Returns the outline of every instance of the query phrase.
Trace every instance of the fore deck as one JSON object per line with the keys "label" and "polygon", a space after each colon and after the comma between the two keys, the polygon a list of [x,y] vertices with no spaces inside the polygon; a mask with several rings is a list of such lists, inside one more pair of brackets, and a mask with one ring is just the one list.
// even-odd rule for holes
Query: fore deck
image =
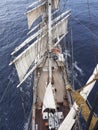
{"label": "fore deck", "polygon": [[[34,120],[32,124],[33,124],[33,130],[48,130],[50,126],[51,129],[58,129],[60,125],[68,113],[70,109],[70,104],[67,93],[66,88],[66,73],[64,73],[64,66],[63,62],[52,59],[52,76],[53,74],[52,81],[52,89],[55,102],[56,106],[56,110],[55,111],[51,109],[52,110],[50,110],[46,108],[43,112],[43,102],[47,86],[49,83],[49,78],[48,57],[44,64],[42,65],[40,65],[37,70],[36,73],[37,79],[36,96],[36,103],[34,105],[35,112],[34,110],[33,115],[33,120]],[[63,68],[63,73],[62,71]],[[51,103],[51,98],[50,101]],[[51,119],[50,117],[51,115]],[[53,121],[54,120],[56,121]]]}

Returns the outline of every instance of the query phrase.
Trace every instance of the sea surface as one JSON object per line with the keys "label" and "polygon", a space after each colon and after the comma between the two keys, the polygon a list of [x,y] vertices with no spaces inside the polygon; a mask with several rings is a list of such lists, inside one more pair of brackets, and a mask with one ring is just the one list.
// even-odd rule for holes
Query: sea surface
{"label": "sea surface", "polygon": [[[30,77],[27,83],[27,88],[16,88],[17,82],[17,77],[16,72],[13,66],[9,66],[9,63],[11,59],[11,55],[10,54],[14,49],[17,46],[24,41],[27,37],[27,32],[28,32],[26,15],[24,13],[26,12],[28,5],[29,5],[34,1],[32,0],[0,0],[0,130],[26,130],[28,123],[28,117],[32,101],[32,95],[31,91],[32,91],[30,79],[32,79],[32,77]],[[78,80],[75,80],[76,84],[75,88],[77,89],[83,86],[86,82],[92,73],[95,67],[98,62],[98,0],[63,0],[62,8],[66,8],[71,9],[72,13],[72,27],[73,41],[74,61],[76,69],[76,79]],[[93,104],[95,96],[98,91],[98,85],[96,85],[90,95],[88,99],[91,105]],[[96,112],[98,115],[98,107],[96,107]]]}

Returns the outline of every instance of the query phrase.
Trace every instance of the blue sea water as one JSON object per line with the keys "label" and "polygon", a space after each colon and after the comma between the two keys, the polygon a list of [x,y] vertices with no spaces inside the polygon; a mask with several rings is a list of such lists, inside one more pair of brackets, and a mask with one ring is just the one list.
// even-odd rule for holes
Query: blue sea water
{"label": "blue sea water", "polygon": [[[15,73],[15,70],[13,70],[13,67],[9,67],[9,63],[11,58],[10,54],[16,46],[18,46],[27,36],[28,29],[27,28],[27,20],[25,15],[23,14],[26,12],[26,8],[31,2],[32,4],[32,0],[0,0],[0,130],[22,130],[26,129],[25,126],[26,121],[27,123],[28,112],[30,109],[31,104],[32,100],[30,91],[31,89],[29,84],[27,89],[20,90],[22,91],[21,93],[19,89],[16,88],[16,83],[17,77]],[[72,20],[73,36],[74,56],[74,60],[81,69],[82,70],[82,74],[80,73],[81,71],[78,73],[77,78],[78,79],[80,84],[74,87],[76,88],[76,89],[84,85],[89,77],[92,73],[95,66],[98,62],[98,42],[97,44],[98,36],[98,1],[96,0],[89,0],[89,4],[88,6],[87,0],[63,0],[63,3],[67,2],[67,4],[63,4],[63,8],[67,8],[65,6],[69,9],[73,10],[72,11]],[[89,97],[89,100],[92,105],[96,93],[98,90],[98,86],[96,85]],[[92,33],[93,31],[93,36],[94,40],[92,40]],[[98,108],[96,108],[96,112],[98,113]],[[89,12],[90,10],[90,14],[89,16]],[[96,55],[96,60],[95,58]],[[10,80],[10,85],[9,83]]]}

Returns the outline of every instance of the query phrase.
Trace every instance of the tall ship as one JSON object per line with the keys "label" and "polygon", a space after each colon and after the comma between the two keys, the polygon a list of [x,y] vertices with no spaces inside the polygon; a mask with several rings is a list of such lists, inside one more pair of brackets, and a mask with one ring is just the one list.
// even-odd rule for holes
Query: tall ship
{"label": "tall ship", "polygon": [[[20,87],[27,78],[32,74],[34,75],[33,86],[33,95],[32,112],[32,116],[30,120],[30,125],[27,130],[81,130],[81,123],[79,123],[79,114],[81,113],[88,124],[89,130],[97,130],[97,119],[94,114],[91,114],[91,111],[86,101],[88,96],[92,90],[96,81],[98,78],[98,64],[95,68],[94,71],[89,79],[86,84],[80,90],[76,91],[74,90],[74,86],[70,83],[68,71],[68,67],[70,63],[67,58],[68,54],[64,56],[62,47],[60,43],[62,43],[62,39],[68,35],[68,23],[71,13],[70,9],[64,12],[60,10],[60,0],[37,0],[32,4],[28,7],[27,16],[29,32],[30,37],[29,37],[10,54],[15,58],[10,62],[10,65],[14,64],[17,71],[18,76],[19,80],[17,87]],[[73,77],[73,75],[70,76]]]}

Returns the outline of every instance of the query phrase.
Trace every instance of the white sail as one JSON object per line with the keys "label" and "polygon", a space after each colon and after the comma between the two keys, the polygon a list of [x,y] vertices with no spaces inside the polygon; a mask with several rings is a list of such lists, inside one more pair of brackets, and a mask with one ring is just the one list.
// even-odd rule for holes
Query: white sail
{"label": "white sail", "polygon": [[51,83],[49,83],[46,89],[45,96],[44,97],[43,104],[42,113],[45,109],[49,108],[50,109],[56,109],[56,107],[53,93],[52,88],[52,87]]}
{"label": "white sail", "polygon": [[[28,22],[28,26],[29,30],[35,20],[40,16],[42,15],[46,15],[47,9],[46,11],[47,4],[46,6],[46,1],[45,1],[41,3],[31,10],[26,13],[27,15]],[[59,4],[59,0],[52,0],[52,6],[53,4],[52,9],[57,9]]]}
{"label": "white sail", "polygon": [[45,26],[38,31],[29,37],[22,43],[16,48],[15,49],[11,54],[12,56],[14,54],[26,45],[32,41],[32,40],[40,35],[42,35],[42,31],[44,34],[47,30],[46,31],[47,27],[48,26]]}
{"label": "white sail", "polygon": [[[48,38],[47,34],[45,35],[36,41],[31,45],[17,57],[11,62],[11,64],[14,63],[17,71],[20,82],[21,82],[21,81],[25,75],[31,65],[37,57],[40,58],[46,51],[48,47],[47,46],[47,36]],[[54,26],[52,30],[53,39],[57,38],[58,40],[59,38],[59,36],[65,33],[66,36],[67,32],[67,19],[63,19],[63,20]],[[36,33],[32,36],[26,40],[18,47],[14,53],[24,46],[28,43],[34,38],[37,36],[38,36],[39,33],[38,32]],[[44,30],[42,29],[40,30],[38,31],[41,32]],[[44,28],[45,29],[47,29],[46,25]],[[60,38],[61,40],[64,35]],[[58,41],[60,41],[59,39]]]}
{"label": "white sail", "polygon": [[27,12],[28,26],[29,30],[35,20],[40,16],[44,14],[46,11],[45,12],[46,8],[45,6],[46,2],[44,2],[42,3],[33,9]]}
{"label": "white sail", "polygon": [[52,0],[52,7],[53,9],[57,9],[59,6],[59,1],[61,0]]}
{"label": "white sail", "polygon": [[71,15],[70,11],[71,13],[71,10],[68,10],[64,12],[58,16],[54,19],[52,20],[52,24],[56,23],[56,22],[61,20],[61,19],[65,17],[67,18]]}
{"label": "white sail", "polygon": [[[52,31],[53,41],[56,37],[58,40],[59,36],[60,36],[64,34],[65,35],[66,35],[68,31],[67,30],[68,19],[69,15],[68,15],[65,17],[60,21],[55,24],[52,28]],[[40,35],[43,31],[43,33],[46,32],[48,33],[47,26],[46,24],[45,26],[44,26],[38,31],[34,34],[32,35],[28,38],[16,48],[15,49],[11,54],[12,56],[14,54],[26,45],[30,42],[35,38],[39,36],[37,35]]]}
{"label": "white sail", "polygon": [[40,22],[40,23],[31,29],[27,34],[29,34],[36,30],[37,29],[41,27],[39,26],[41,26],[43,22]]}
{"label": "white sail", "polygon": [[67,34],[68,31],[67,31],[68,17],[66,17],[64,18],[56,24],[54,25],[52,29],[52,33],[53,39],[57,38],[58,39],[61,35],[66,34]]}
{"label": "white sail", "polygon": [[45,57],[42,57],[42,58],[38,60],[34,66],[29,70],[31,71],[28,71],[21,81],[17,86],[17,88],[21,86],[20,85],[30,76],[30,74],[34,73],[33,72],[37,67],[41,62],[42,64],[42,60],[43,61]]}
{"label": "white sail", "polygon": [[[78,110],[79,109],[78,105],[74,102],[73,107],[72,105],[71,109],[66,117],[63,122],[66,124],[69,124],[69,118],[71,122],[72,121],[74,123],[73,119],[74,120]],[[84,88],[83,89],[80,93],[82,97],[83,97],[86,102],[87,98],[92,90],[94,86],[96,81],[94,81],[94,82]],[[95,68],[93,73],[89,79],[86,84],[87,84],[92,81],[95,77],[96,74],[97,76],[98,72],[98,66],[97,64],[96,68]],[[69,128],[66,129],[69,130],[71,130],[74,124]],[[65,128],[62,130],[66,130]],[[63,124],[64,123],[60,124],[63,125]],[[63,126],[62,125],[62,127],[63,127]],[[60,128],[60,130],[61,130],[61,129]]]}
{"label": "white sail", "polygon": [[39,60],[40,56],[41,58],[47,50],[47,39],[46,35],[43,35],[42,37],[37,40],[25,50],[17,57],[11,62],[14,63],[17,71],[20,82],[21,82],[21,81],[27,72],[29,68],[34,61]]}
{"label": "white sail", "polygon": [[[33,31],[39,27],[43,26],[44,24],[42,20],[40,23],[31,29],[28,33],[29,34],[33,32]],[[59,10],[55,10],[52,14],[52,16],[56,14]],[[56,20],[55,18],[53,21],[53,24]],[[66,10],[66,12],[67,12],[67,11]],[[61,17],[61,16],[60,15],[60,17]],[[54,22],[54,20],[55,20],[55,21]]]}
{"label": "white sail", "polygon": [[[37,40],[33,43],[18,56],[11,62],[11,64],[14,63],[17,71],[20,82],[22,81],[29,68],[31,65],[38,57],[39,60],[41,56],[44,55],[44,54],[47,50],[48,49],[47,44],[48,32],[47,25],[44,26],[38,31],[23,42],[20,46],[16,48],[14,52],[12,54],[16,53],[19,50],[34,39],[35,38],[36,38],[40,35],[42,35],[42,37]],[[68,17],[69,15],[66,16],[61,19],[61,21],[59,21],[55,24],[53,25],[52,30],[52,40],[57,39],[57,43],[53,44],[52,48],[56,46],[63,38],[67,33],[67,29]]]}
{"label": "white sail", "polygon": [[53,48],[55,48],[66,35],[66,32],[65,34],[61,36],[61,37],[56,40],[58,41],[54,44]]}

